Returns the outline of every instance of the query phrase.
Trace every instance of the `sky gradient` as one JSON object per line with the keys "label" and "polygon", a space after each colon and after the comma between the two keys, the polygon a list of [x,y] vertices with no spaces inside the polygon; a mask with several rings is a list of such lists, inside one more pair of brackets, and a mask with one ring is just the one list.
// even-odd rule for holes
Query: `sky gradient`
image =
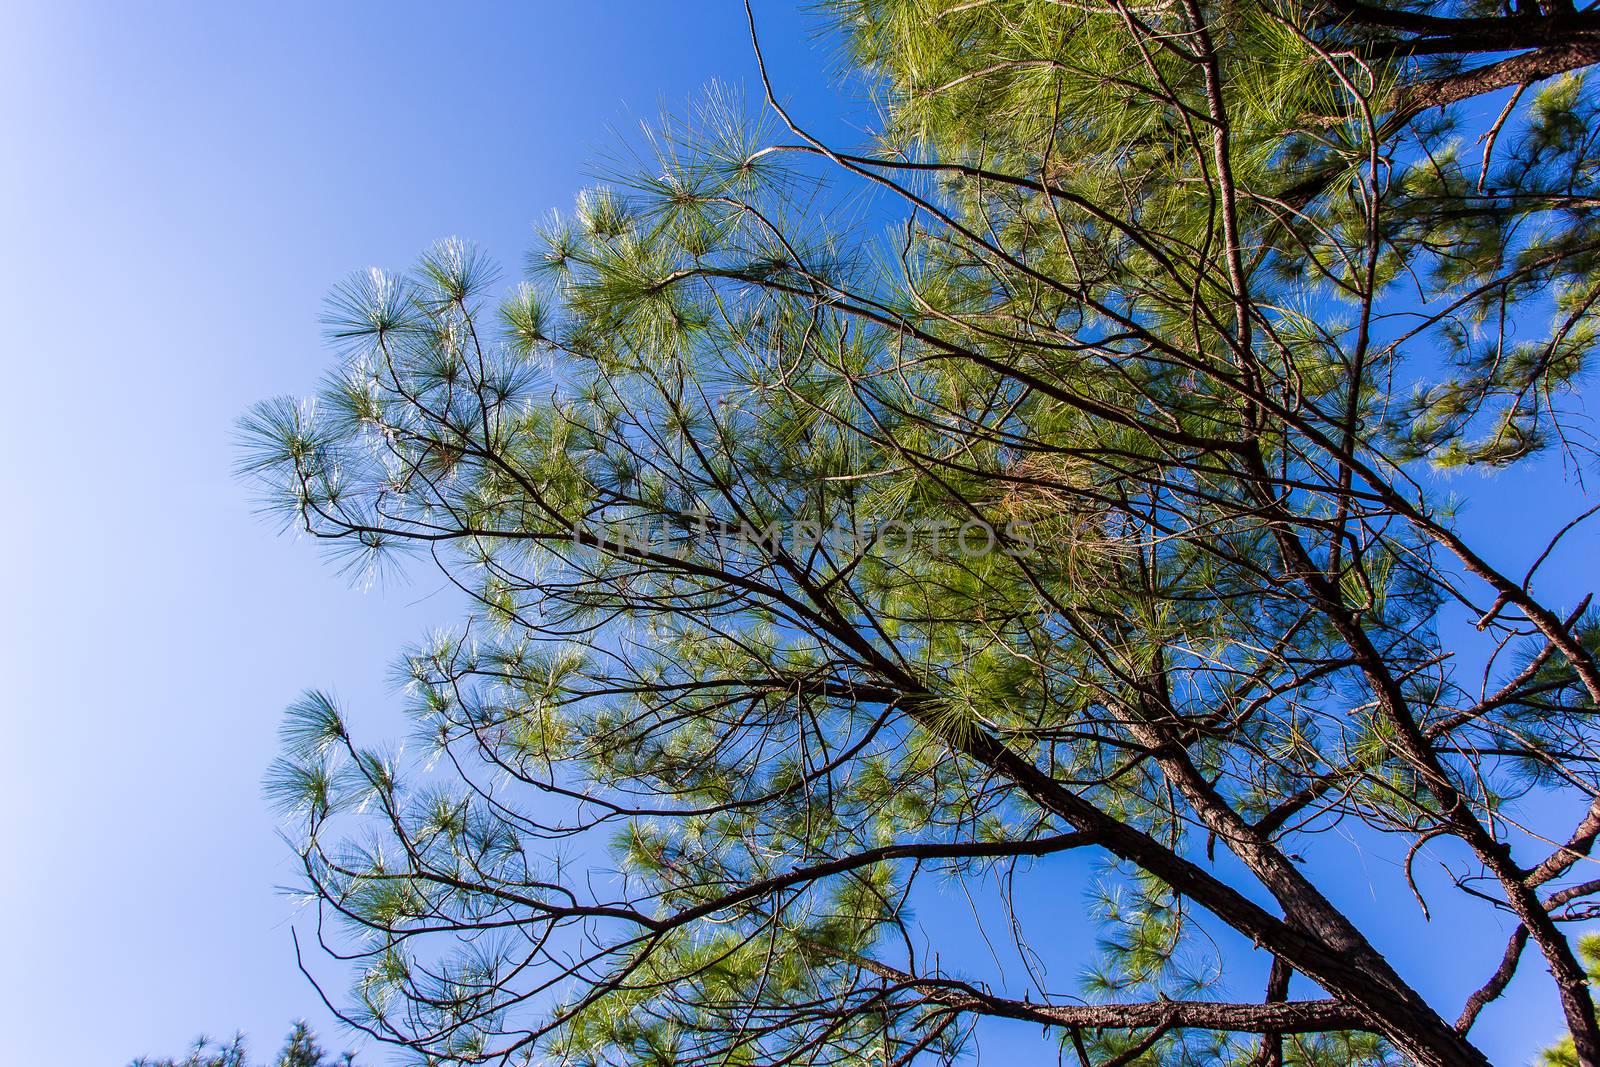
{"label": "sky gradient", "polygon": [[[0,48],[0,275],[9,409],[0,423],[6,520],[0,527],[5,742],[0,745],[0,862],[2,1059],[20,1064],[105,1065],[181,1050],[194,1034],[246,1030],[265,1054],[299,1015],[342,1044],[294,965],[288,931],[294,903],[273,890],[295,872],[260,793],[282,708],[308,685],[333,689],[360,715],[386,701],[386,668],[400,647],[454,616],[437,580],[365,592],[350,589],[303,543],[276,535],[231,474],[233,421],[253,402],[277,393],[310,393],[330,361],[317,321],[324,292],[354,268],[406,266],[433,241],[453,234],[478,242],[514,276],[535,220],[569,204],[625,130],[683,103],[713,78],[750,86],[756,76],[740,6],[730,0],[433,6],[344,2],[269,6],[12,2]],[[778,2],[758,11],[779,89],[825,132],[850,139],[847,110],[830,88],[833,51],[814,42],[815,21]],[[1495,1062],[1521,1062],[1558,1027],[1552,996],[1533,974],[1486,1016],[1481,1037]],[[1515,559],[1551,524],[1549,482],[1535,477],[1479,486],[1478,514],[1504,527],[1498,546]],[[1503,932],[1464,935],[1461,959],[1424,962],[1417,982],[1426,992],[1474,986],[1500,955]],[[1362,898],[1364,851],[1354,844],[1347,893],[1379,945],[1401,944],[1420,918],[1411,903]],[[1593,578],[1593,533],[1574,538],[1545,574]],[[1037,908],[1076,913],[1081,879],[1039,886]],[[1015,1047],[1043,1051],[1034,1030]]]}
{"label": "sky gradient", "polygon": [[[713,77],[744,84],[755,76],[741,10],[734,2],[470,5],[456,10],[417,4],[10,4],[0,46],[0,221],[7,394],[0,584],[5,676],[0,885],[5,1063],[113,1066],[142,1053],[177,1053],[196,1032],[247,1031],[259,1053],[273,1050],[295,1015],[332,1029],[293,964],[288,925],[293,903],[273,890],[294,872],[260,792],[282,708],[307,686],[329,686],[359,710],[384,701],[387,666],[398,649],[451,617],[428,607],[438,581],[366,593],[350,589],[302,542],[276,535],[231,475],[233,420],[265,396],[311,391],[331,361],[318,325],[323,294],[349,272],[371,265],[404,268],[433,241],[455,234],[479,242],[515,275],[535,222],[593,180],[592,162],[664,107],[677,111]],[[763,15],[776,72],[799,101],[819,99],[829,53],[812,49],[808,22],[782,5]]]}

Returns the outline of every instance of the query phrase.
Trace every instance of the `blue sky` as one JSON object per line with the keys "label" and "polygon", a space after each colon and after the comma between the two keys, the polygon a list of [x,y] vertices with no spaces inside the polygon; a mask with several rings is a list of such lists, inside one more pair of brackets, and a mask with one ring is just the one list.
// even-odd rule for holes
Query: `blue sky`
{"label": "blue sky", "polygon": [[[196,1031],[247,1030],[264,1052],[299,1014],[322,1018],[289,953],[290,902],[273,891],[293,875],[259,791],[282,708],[306,685],[330,686],[356,706],[381,702],[390,657],[441,618],[432,582],[362,595],[339,580],[305,544],[275,536],[230,474],[232,422],[250,403],[276,393],[310,391],[328,363],[317,318],[327,288],[367,264],[405,267],[431,242],[453,234],[476,240],[515,271],[537,220],[593,179],[588,163],[665,106],[676,109],[709,80],[754,77],[741,10],[734,2],[462,5],[381,4],[64,4],[10,3],[0,44],[0,290],[9,412],[0,421],[6,520],[0,527],[5,743],[1,743],[0,1008],[8,1063],[105,1065],[181,1048]],[[777,72],[799,102],[819,101],[829,52],[812,50],[807,21],[780,5],[764,15]]]}
{"label": "blue sky", "polygon": [[[453,614],[436,581],[364,593],[345,586],[303,543],[275,536],[230,474],[232,422],[253,400],[311,389],[328,361],[317,326],[322,294],[351,269],[403,265],[440,236],[463,235],[514,268],[538,219],[592,180],[589,163],[664,105],[675,109],[713,77],[748,84],[755,75],[739,6],[731,0],[430,6],[368,3],[90,5],[12,0],[0,49],[0,307],[8,402],[0,426],[5,522],[0,524],[4,742],[0,744],[0,959],[0,1014],[9,1062],[102,1065],[179,1050],[194,1033],[246,1030],[266,1052],[297,1015],[333,1030],[291,961],[288,901],[273,889],[294,875],[259,792],[282,707],[307,685],[331,687],[356,708],[382,705],[386,664],[400,647]],[[832,53],[809,39],[815,23],[776,2],[760,11],[775,77],[803,114],[848,137],[827,82]],[[1556,1027],[1553,1005],[1533,978],[1486,1022],[1495,1054],[1514,1062]],[[1548,486],[1536,480],[1490,486],[1487,515],[1512,515],[1502,546],[1532,541]],[[1422,987],[1457,989],[1487,974],[1503,943],[1498,933],[1453,959],[1423,963]],[[1380,943],[1404,943],[1415,908],[1375,898],[1360,908]],[[1589,534],[1549,571],[1570,576],[1596,545]],[[1040,908],[1060,911],[1059,890],[1041,889]],[[1342,886],[1358,901],[1366,883],[1353,877]]]}

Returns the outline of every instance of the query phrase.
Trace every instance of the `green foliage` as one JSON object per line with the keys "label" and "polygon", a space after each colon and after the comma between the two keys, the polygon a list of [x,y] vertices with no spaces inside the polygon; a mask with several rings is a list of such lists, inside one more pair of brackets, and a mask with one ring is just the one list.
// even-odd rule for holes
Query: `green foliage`
{"label": "green foliage", "polygon": [[[1539,1067],[1579,1067],[1580,1062],[1571,1037],[1567,1036],[1552,1046],[1540,1052]],[[1591,983],[1600,982],[1600,933],[1589,933],[1579,939],[1577,947],[1588,977]]]}
{"label": "green foliage", "polygon": [[[883,106],[884,134],[861,155],[829,149],[721,91],[541,228],[523,283],[503,293],[493,266],[462,241],[441,242],[406,273],[360,273],[331,295],[325,325],[340,362],[315,402],[270,401],[244,420],[244,470],[280,512],[364,580],[406,552],[438,564],[467,599],[467,619],[406,652],[395,671],[417,734],[410,747],[366,747],[322,693],[291,707],[267,793],[296,824],[306,889],[337,952],[354,959],[352,1020],[440,1062],[895,1064],[962,1055],[976,1016],[1048,1026],[1065,1054],[1113,1064],[1482,1062],[1301,868],[1322,831],[1461,842],[1481,867],[1458,881],[1471,901],[1480,877],[1531,909],[1573,859],[1512,863],[1505,811],[1521,795],[1595,792],[1596,626],[1494,570],[1458,529],[1426,465],[1513,467],[1557,446],[1573,464],[1592,458],[1571,413],[1594,346],[1594,94],[1575,73],[1526,96],[1498,127],[1446,64],[1404,52],[1405,32],[1291,6],[842,0],[827,7]],[[1112,859],[1087,911],[1102,933],[1077,1005],[1043,976],[1059,930],[1032,928],[1013,894],[1063,852],[1092,846]],[[918,917],[942,890],[968,897],[985,928],[1007,929],[1021,980],[939,948],[944,931]],[[1535,940],[1553,968],[1574,966],[1553,918]],[[1457,602],[1483,617],[1465,637],[1441,621]],[[1286,988],[1229,1000],[1267,969]]]}
{"label": "green foliage", "polygon": [[[185,1058],[154,1060],[142,1057],[133,1061],[132,1067],[248,1067],[247,1051],[243,1035],[237,1035],[229,1043],[217,1043],[205,1038],[198,1039]],[[304,1022],[297,1022],[287,1037],[284,1046],[276,1058],[270,1062],[270,1067],[355,1067],[353,1054],[347,1053],[338,1057],[330,1057],[318,1046],[314,1034]]]}

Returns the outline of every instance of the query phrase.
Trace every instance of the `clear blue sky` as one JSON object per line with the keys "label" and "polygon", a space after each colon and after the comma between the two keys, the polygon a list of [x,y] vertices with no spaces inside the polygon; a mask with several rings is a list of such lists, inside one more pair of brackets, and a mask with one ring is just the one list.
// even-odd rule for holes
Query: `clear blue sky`
{"label": "clear blue sky", "polygon": [[[274,535],[230,476],[232,421],[258,398],[311,389],[328,363],[317,322],[323,293],[349,271],[373,264],[404,268],[431,242],[453,234],[476,240],[515,271],[536,221],[591,180],[590,161],[664,106],[678,109],[712,77],[749,83],[754,72],[737,3],[273,4],[8,3],[0,46],[0,350],[5,366],[0,591],[4,676],[0,803],[0,1063],[120,1065],[139,1052],[175,1052],[198,1030],[246,1029],[264,1051],[298,1014],[322,1018],[289,953],[290,902],[273,891],[293,875],[259,792],[282,707],[307,685],[328,685],[356,705],[380,702],[389,658],[440,618],[430,583],[365,595],[348,589],[304,544]],[[815,100],[832,53],[812,48],[805,19],[781,4],[762,15],[779,73],[799,101]]]}
{"label": "clear blue sky", "polygon": [[[310,389],[327,363],[317,320],[323,292],[352,268],[404,265],[436,238],[460,234],[514,268],[536,218],[568,204],[621,131],[681,103],[713,77],[749,84],[754,68],[735,0],[645,3],[130,5],[11,1],[0,46],[0,346],[5,368],[0,559],[4,738],[0,743],[0,1022],[6,1063],[119,1065],[140,1052],[176,1053],[195,1032],[245,1029],[266,1052],[300,1014],[339,1040],[291,961],[288,901],[273,889],[294,875],[259,793],[281,708],[306,685],[330,686],[356,707],[381,704],[386,665],[399,647],[451,614],[433,583],[363,594],[345,587],[304,544],[273,536],[230,475],[232,420],[257,398]],[[821,119],[842,113],[825,88],[832,52],[810,42],[811,21],[776,1],[759,10],[776,77],[805,114]],[[1495,1053],[1514,1063],[1557,1027],[1548,992],[1533,979],[1487,1020]],[[1457,958],[1424,965],[1423,988],[1458,989],[1488,973],[1504,938],[1492,931]],[[1419,917],[1411,904],[1374,898],[1359,907],[1382,943],[1403,943]],[[1546,513],[1536,481],[1493,488],[1531,522],[1510,528],[1507,545]],[[1040,888],[1040,906],[1061,915],[1060,886]],[[1359,903],[1366,883],[1357,876],[1345,886]],[[1589,536],[1574,559],[1593,559]]]}

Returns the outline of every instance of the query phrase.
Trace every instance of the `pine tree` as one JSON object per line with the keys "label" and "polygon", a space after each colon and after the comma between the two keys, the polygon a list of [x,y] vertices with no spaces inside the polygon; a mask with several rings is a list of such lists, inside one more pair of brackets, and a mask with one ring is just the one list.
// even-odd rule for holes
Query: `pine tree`
{"label": "pine tree", "polygon": [[[154,1060],[142,1057],[132,1062],[134,1067],[248,1067],[246,1044],[243,1035],[237,1035],[225,1044],[202,1037],[195,1042],[187,1056],[182,1061],[170,1059]],[[283,1049],[272,1063],[272,1067],[354,1067],[354,1056],[349,1053],[337,1058],[329,1058],[316,1043],[315,1035],[304,1021],[297,1021],[286,1039]]]}
{"label": "pine tree", "polygon": [[[1539,1061],[1540,1067],[1578,1067],[1579,1061],[1572,1037],[1568,1036],[1542,1052]],[[1600,982],[1600,934],[1590,933],[1581,938],[1578,943],[1578,953],[1591,983]]]}
{"label": "pine tree", "polygon": [[[652,134],[647,155],[550,221],[509,294],[470,245],[442,242],[410,272],[356,275],[328,303],[339,368],[316,402],[271,401],[244,420],[245,470],[286,518],[362,576],[410,553],[445,573],[468,601],[467,618],[403,654],[397,671],[422,745],[385,747],[354,736],[336,700],[313,692],[291,709],[268,791],[298,822],[306,885],[341,956],[358,960],[346,1021],[438,1061],[601,1064],[885,1064],[954,1060],[989,1019],[1039,1024],[1080,1064],[1485,1064],[1472,1027],[1529,959],[1553,973],[1578,1064],[1600,1067],[1600,1025],[1567,925],[1586,916],[1600,884],[1582,877],[1599,827],[1600,625],[1585,590],[1548,586],[1539,568],[1596,510],[1575,477],[1543,554],[1505,562],[1445,492],[1437,469],[1590,471],[1595,453],[1578,408],[1600,321],[1596,98],[1581,69],[1600,58],[1600,14],[1559,2],[1510,9],[1472,0],[1376,5],[1104,0],[836,0],[827,7],[855,68],[882,104],[883,131],[856,149],[824,144],[766,93],[757,109],[724,92]],[[1409,847],[1396,897],[1440,848],[1462,907],[1510,913],[1518,925],[1502,960],[1464,1006],[1429,1002],[1337,903],[1327,873],[1352,835]],[[1067,853],[1099,860],[1100,956],[1061,958],[1084,908],[1030,913],[1012,895],[1063,878]],[[922,919],[943,886],[1002,924],[1021,970],[1003,977]],[[1418,954],[1461,952],[1450,929],[1421,929]],[[1559,799],[1589,805],[1576,826],[1558,822]]]}

